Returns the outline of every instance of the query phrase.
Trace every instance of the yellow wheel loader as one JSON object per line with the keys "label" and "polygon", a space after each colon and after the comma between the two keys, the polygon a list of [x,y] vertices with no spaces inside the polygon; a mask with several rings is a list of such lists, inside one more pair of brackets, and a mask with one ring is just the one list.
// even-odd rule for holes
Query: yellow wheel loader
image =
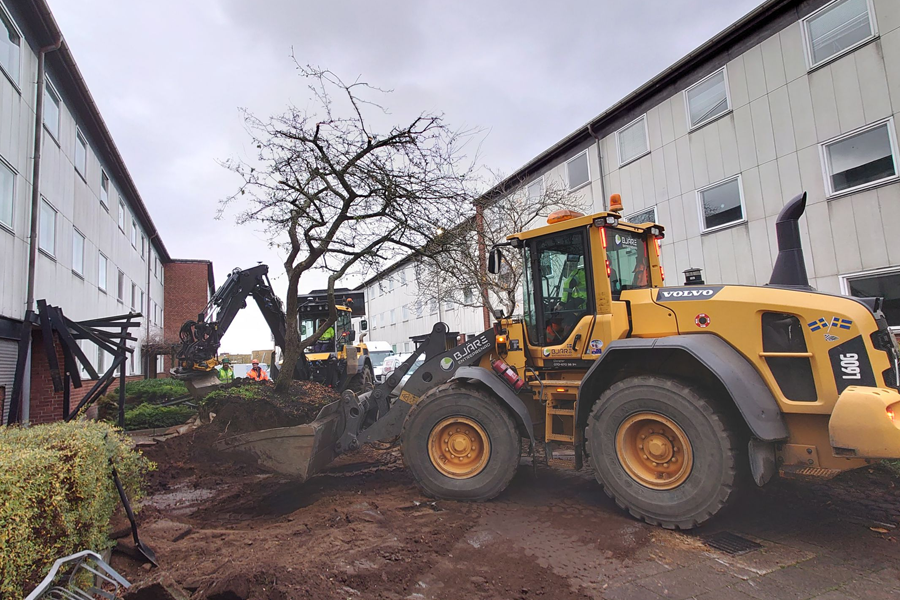
{"label": "yellow wheel loader", "polygon": [[[604,491],[633,516],[669,528],[689,529],[707,521],[731,501],[742,481],[763,485],[778,474],[825,478],[882,458],[900,458],[900,353],[881,310],[881,300],[818,294],[808,286],[797,223],[807,201],[804,193],[786,205],[776,221],[779,252],[769,285],[760,287],[703,283],[665,288],[660,256],[661,225],[627,223],[619,217],[620,200],[607,212],[585,216],[567,211],[552,214],[546,227],[510,235],[506,244],[524,257],[523,317],[496,316],[495,326],[461,345],[447,349],[444,323],[436,324],[430,337],[386,382],[361,395],[347,391],[311,424],[252,433],[223,440],[221,447],[249,451],[268,467],[304,479],[340,455],[365,443],[399,438],[405,463],[424,492],[433,497],[458,500],[489,500],[504,490],[518,468],[524,439],[534,460],[537,442],[543,442],[549,464],[579,469],[589,464]],[[495,246],[489,256],[489,272],[500,272],[503,250]],[[397,386],[421,354],[426,359],[397,393]],[[567,449],[570,461],[558,458]]]}

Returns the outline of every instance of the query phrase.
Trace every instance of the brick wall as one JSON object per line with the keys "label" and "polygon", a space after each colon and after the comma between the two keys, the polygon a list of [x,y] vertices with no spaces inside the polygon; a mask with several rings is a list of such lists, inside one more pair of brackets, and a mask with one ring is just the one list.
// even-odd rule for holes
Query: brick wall
{"label": "brick wall", "polygon": [[[164,319],[164,341],[168,343],[179,343],[179,330],[186,320],[196,320],[199,313],[205,309],[209,299],[209,283],[208,274],[211,263],[207,261],[188,261],[182,262],[177,261],[165,264]],[[170,357],[165,358],[164,374],[173,366]]]}
{"label": "brick wall", "polygon": [[[35,330],[32,340],[32,358],[30,414],[29,420],[33,424],[46,423],[61,420],[63,416],[63,392],[54,392],[49,365],[43,343],[43,336],[41,331]],[[74,409],[95,384],[96,380],[82,380],[82,388],[73,388],[70,397],[70,409]],[[57,338],[56,350],[60,369],[64,366],[62,350]],[[143,374],[126,377],[126,381],[135,381],[143,379]],[[118,382],[111,384],[110,389],[114,389]]]}

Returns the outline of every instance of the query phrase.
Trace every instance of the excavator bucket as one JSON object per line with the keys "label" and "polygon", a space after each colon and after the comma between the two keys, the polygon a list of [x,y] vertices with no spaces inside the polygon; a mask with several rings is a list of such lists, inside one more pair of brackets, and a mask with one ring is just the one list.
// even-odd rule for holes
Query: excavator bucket
{"label": "excavator bucket", "polygon": [[218,377],[218,372],[214,370],[209,372],[196,371],[186,378],[180,374],[175,373],[173,368],[172,372],[173,376],[183,381],[192,397],[200,399],[220,385],[220,381]]}
{"label": "excavator bucket", "polygon": [[254,457],[261,467],[301,481],[304,481],[325,467],[337,457],[336,444],[343,432],[343,417],[340,406],[341,402],[337,401],[323,407],[316,419],[310,423],[296,426],[268,429],[231,436],[219,441],[216,446],[220,451],[241,453]]}

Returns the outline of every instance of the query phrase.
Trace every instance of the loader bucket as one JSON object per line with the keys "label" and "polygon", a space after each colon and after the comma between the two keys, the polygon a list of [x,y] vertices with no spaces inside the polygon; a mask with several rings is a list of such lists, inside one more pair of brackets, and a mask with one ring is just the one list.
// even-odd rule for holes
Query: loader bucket
{"label": "loader bucket", "polygon": [[325,406],[313,422],[301,425],[269,429],[231,436],[217,442],[216,446],[220,451],[241,453],[254,457],[261,467],[298,480],[302,482],[317,473],[336,458],[335,445],[343,430],[343,419],[339,401]]}
{"label": "loader bucket", "polygon": [[218,387],[221,383],[218,377],[218,372],[214,370],[209,372],[195,371],[188,373],[181,373],[173,369],[169,371],[173,377],[184,382],[188,390],[192,397],[199,400]]}

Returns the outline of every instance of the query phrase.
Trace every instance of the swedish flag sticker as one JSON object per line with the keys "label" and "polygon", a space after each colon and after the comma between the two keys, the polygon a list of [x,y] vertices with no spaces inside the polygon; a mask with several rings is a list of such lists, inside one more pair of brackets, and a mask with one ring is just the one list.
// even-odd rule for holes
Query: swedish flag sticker
{"label": "swedish flag sticker", "polygon": [[840,318],[836,316],[832,318],[831,328],[838,328],[842,329],[849,330],[852,324],[852,320]]}
{"label": "swedish flag sticker", "polygon": [[813,331],[817,331],[823,328],[828,327],[828,323],[825,319],[820,317],[820,318],[814,321],[808,323],[809,328]]}

